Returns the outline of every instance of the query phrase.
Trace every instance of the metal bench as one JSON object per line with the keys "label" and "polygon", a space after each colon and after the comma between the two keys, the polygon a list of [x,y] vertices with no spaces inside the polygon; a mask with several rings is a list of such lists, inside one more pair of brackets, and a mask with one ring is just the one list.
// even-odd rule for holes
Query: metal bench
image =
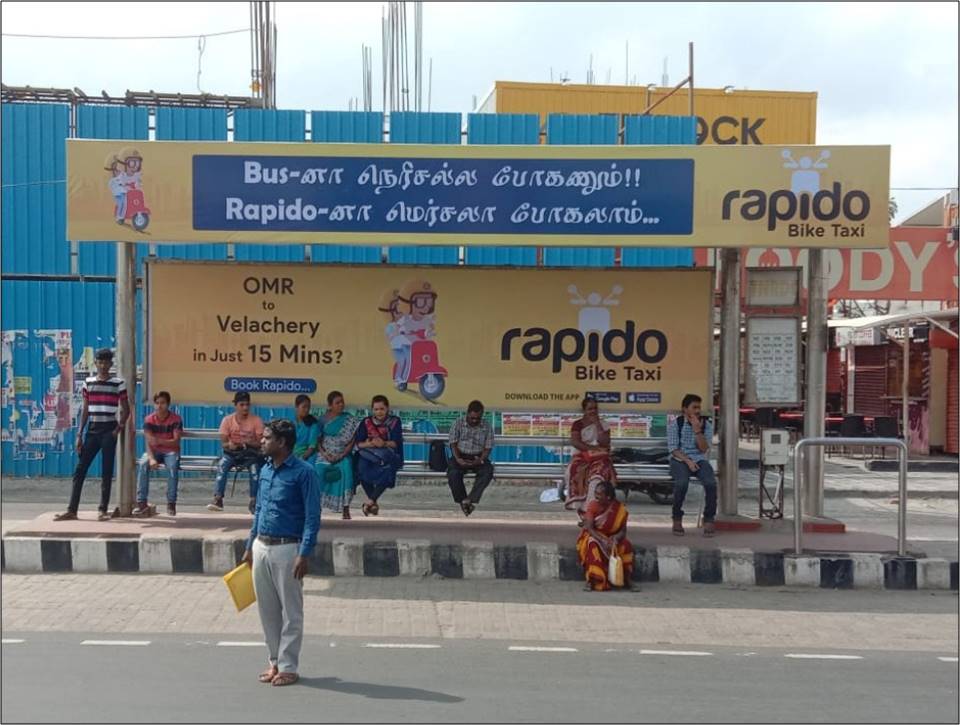
{"label": "metal bench", "polygon": [[[536,480],[557,480],[563,478],[570,457],[564,451],[561,455],[562,461],[552,462],[494,461],[497,477],[501,479]],[[626,481],[670,481],[669,464],[656,462],[614,463],[620,479]],[[496,448],[536,447],[541,446],[564,450],[570,444],[569,439],[553,436],[500,436],[496,437]],[[615,448],[628,448],[652,454],[666,450],[666,440],[662,438],[613,438],[610,445]],[[427,459],[408,458],[398,476],[405,479],[445,479],[447,473],[430,470]],[[182,455],[180,461],[181,471],[215,473],[219,455]],[[447,441],[448,435],[438,433],[405,433],[404,437],[405,443],[428,445],[434,440]],[[218,431],[210,429],[183,430],[183,439],[204,440],[220,440]]]}

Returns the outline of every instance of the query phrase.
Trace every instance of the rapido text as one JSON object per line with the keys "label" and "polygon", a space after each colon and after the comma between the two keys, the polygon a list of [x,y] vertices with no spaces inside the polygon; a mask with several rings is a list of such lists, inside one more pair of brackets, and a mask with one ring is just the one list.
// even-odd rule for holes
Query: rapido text
{"label": "rapido text", "polygon": [[668,337],[659,329],[637,330],[638,326],[633,320],[625,322],[623,329],[612,329],[601,335],[598,331],[585,333],[575,328],[563,328],[554,332],[544,327],[512,328],[502,335],[500,359],[507,362],[512,359],[515,341],[519,346],[519,353],[522,358],[531,362],[550,360],[552,372],[559,373],[565,363],[579,363],[585,359],[593,364],[601,360],[612,363],[625,363],[634,358],[647,365],[659,364],[666,356],[668,349]]}
{"label": "rapido text", "polygon": [[[729,191],[722,199],[722,218],[729,221],[736,212],[743,220],[754,221],[766,219],[767,231],[774,231],[782,223],[788,223],[788,237],[823,237],[829,232],[832,237],[864,237],[864,224],[860,223],[868,217],[871,207],[870,197],[863,191],[858,189],[844,191],[840,183],[834,182],[829,190],[823,189],[813,194],[805,193],[797,194],[789,189],[780,189],[770,193],[757,189]],[[820,222],[832,222],[826,226]]]}

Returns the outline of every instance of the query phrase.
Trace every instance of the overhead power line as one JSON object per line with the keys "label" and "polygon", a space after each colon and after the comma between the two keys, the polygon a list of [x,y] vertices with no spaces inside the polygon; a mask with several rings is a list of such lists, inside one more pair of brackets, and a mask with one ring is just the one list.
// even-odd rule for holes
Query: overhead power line
{"label": "overhead power line", "polygon": [[34,34],[14,33],[2,33],[2,37],[12,37],[42,39],[96,40],[152,40],[185,39],[205,38],[250,32],[250,28],[242,28],[233,30],[204,33],[197,33],[185,35],[141,36],[89,36]]}

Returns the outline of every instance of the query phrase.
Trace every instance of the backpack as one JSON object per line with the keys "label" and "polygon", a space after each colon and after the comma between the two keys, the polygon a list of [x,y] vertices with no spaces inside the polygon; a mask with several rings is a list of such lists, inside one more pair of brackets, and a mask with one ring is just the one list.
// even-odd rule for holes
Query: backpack
{"label": "backpack", "polygon": [[448,468],[448,461],[445,442],[441,440],[435,440],[430,443],[428,462],[430,470],[437,472],[446,472]]}

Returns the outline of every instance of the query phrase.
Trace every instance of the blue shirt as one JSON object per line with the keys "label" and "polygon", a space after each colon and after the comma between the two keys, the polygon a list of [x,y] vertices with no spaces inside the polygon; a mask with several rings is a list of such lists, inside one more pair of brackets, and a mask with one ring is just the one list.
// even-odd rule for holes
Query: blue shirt
{"label": "blue shirt", "polygon": [[256,507],[247,549],[251,548],[254,541],[259,534],[275,537],[301,537],[299,555],[305,557],[310,555],[316,543],[320,522],[320,480],[314,468],[292,454],[276,469],[272,459],[268,459],[261,469]]}
{"label": "blue shirt", "polygon": [[[668,417],[667,424],[667,437],[668,451],[671,453],[679,447],[685,455],[697,463],[707,460],[707,455],[697,447],[695,435],[689,423],[682,415],[678,418],[683,420],[682,430],[678,431],[678,424],[676,418]],[[711,421],[707,420],[703,426],[702,431],[709,447],[713,436],[713,427]]]}

